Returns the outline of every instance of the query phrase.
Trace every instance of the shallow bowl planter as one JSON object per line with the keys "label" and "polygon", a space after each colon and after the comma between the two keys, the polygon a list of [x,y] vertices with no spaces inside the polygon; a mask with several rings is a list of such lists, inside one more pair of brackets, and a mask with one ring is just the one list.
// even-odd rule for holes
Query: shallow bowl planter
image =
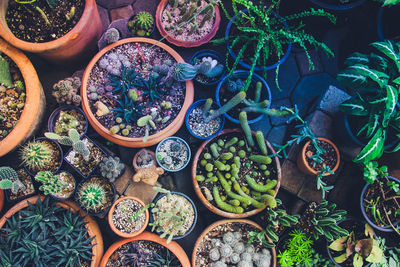
{"label": "shallow bowl planter", "polygon": [[[98,266],[103,255],[103,241],[101,232],[97,223],[92,217],[81,210],[74,202],[70,201],[64,201],[62,202],[57,202],[56,206],[57,205],[63,208],[68,209],[73,212],[79,212],[79,215],[84,218],[82,219],[87,223],[85,227],[88,229],[88,234],[94,238],[91,243],[94,247],[92,249],[93,256],[90,265],[92,267],[96,267]],[[2,228],[6,222],[8,218],[23,209],[28,207],[28,203],[35,203],[39,196],[33,196],[16,204],[12,208],[8,210],[0,220],[0,228]],[[45,196],[40,196],[41,200],[43,200]]]}
{"label": "shallow bowl planter", "polygon": [[[277,62],[269,66],[255,66],[254,71],[265,71],[275,69],[277,66],[282,64],[289,56],[291,51],[292,45],[293,44],[289,43],[288,48],[286,52],[282,58]],[[225,39],[229,41],[229,37],[231,29],[233,25],[233,24],[232,20],[235,20],[236,16],[232,16],[232,18],[233,19],[229,21],[225,31]],[[239,65],[246,69],[250,70],[252,66],[248,64],[241,60],[238,61]],[[230,47],[228,42],[227,44],[227,48],[230,54],[235,61],[237,57],[233,50]],[[284,27],[288,29],[289,27],[287,23],[283,22]],[[277,13],[273,13],[279,18],[281,17]],[[247,12],[249,10],[245,9],[241,11],[243,12]]]}
{"label": "shallow bowl planter", "polygon": [[[268,109],[271,105],[271,92],[269,87],[266,81],[259,75],[255,73],[253,73],[252,80],[253,82],[257,82],[259,81],[263,84],[263,88],[260,95],[264,95],[269,102]],[[220,98],[220,94],[221,88],[225,82],[229,77],[229,73],[228,75],[224,76],[218,85],[216,91],[216,101],[219,107],[221,107],[222,106]],[[248,76],[249,72],[244,70],[235,70],[232,76],[237,78],[246,79]],[[240,121],[238,119],[234,118],[227,113],[223,115],[230,121],[236,124],[240,124]],[[261,120],[264,116],[264,114],[261,114],[255,118],[248,121],[248,124],[252,124],[257,122]],[[251,88],[248,89],[251,90]]]}
{"label": "shallow bowl planter", "polygon": [[[26,95],[25,105],[18,122],[11,132],[0,142],[0,157],[5,155],[17,147],[17,146],[22,144],[31,137],[38,128],[43,117],[46,104],[46,101],[43,89],[36,72],[35,69],[29,59],[21,52],[4,41],[0,39],[0,51],[6,55],[12,60],[13,60],[19,69],[24,80]],[[5,1],[3,1],[0,5],[4,5]]]}
{"label": "shallow bowl planter", "polygon": [[166,127],[162,130],[154,134],[149,136],[147,142],[143,142],[143,137],[133,138],[127,137],[116,134],[111,134],[109,129],[108,129],[99,122],[94,115],[91,110],[87,96],[88,88],[87,90],[87,85],[90,74],[94,66],[103,55],[112,49],[123,44],[132,43],[146,43],[155,45],[165,50],[178,62],[184,62],[183,58],[178,53],[168,46],[156,40],[145,38],[135,38],[129,38],[121,40],[106,47],[94,56],[86,68],[82,80],[81,92],[82,100],[82,108],[87,116],[89,122],[95,130],[95,131],[108,140],[118,145],[129,147],[147,147],[158,143],[165,138],[172,135],[177,132],[184,122],[184,117],[188,108],[192,104],[194,96],[193,81],[187,81],[186,86],[185,99],[183,104],[181,110],[173,121]]}
{"label": "shallow bowl planter", "polygon": [[148,224],[149,220],[149,212],[147,208],[144,213],[145,215],[145,221],[142,227],[137,231],[133,233],[127,233],[123,232],[116,227],[112,220],[113,214],[115,209],[118,204],[125,200],[133,200],[137,202],[143,207],[145,207],[145,204],[139,199],[135,197],[129,196],[124,196],[115,201],[113,205],[112,205],[108,214],[108,222],[110,226],[114,233],[124,238],[130,238],[136,236],[140,234],[144,231]]}
{"label": "shallow bowl planter", "polygon": [[88,126],[88,121],[84,112],[78,107],[71,105],[65,105],[57,108],[53,111],[49,117],[48,122],[48,131],[51,132],[55,132],[55,125],[59,117],[61,111],[75,111],[78,113],[82,114],[85,120],[85,124],[84,131],[81,135],[82,136],[86,134]]}
{"label": "shallow bowl planter", "polygon": [[[187,143],[186,141],[181,138],[173,136],[171,137],[166,138],[159,143],[156,148],[156,153],[155,151],[156,158],[158,165],[166,171],[171,172],[177,172],[183,169],[187,166],[190,161],[191,155],[191,151],[190,147]],[[179,168],[177,169],[170,169],[163,165],[161,161],[158,156],[158,155],[163,144],[164,143],[170,140],[175,140],[181,142],[186,148],[188,153],[186,162]]]}
{"label": "shallow bowl planter", "polygon": [[85,0],[85,7],[81,17],[77,24],[67,33],[63,36],[55,40],[42,43],[27,42],[17,38],[11,31],[8,26],[5,17],[9,0],[5,0],[0,2],[0,36],[18,48],[25,51],[38,54],[55,63],[64,63],[67,61],[77,60],[87,56],[88,52],[95,50],[97,40],[100,38],[102,31],[102,25],[95,0]]}
{"label": "shallow bowl planter", "polygon": [[[367,183],[364,187],[361,194],[360,199],[360,207],[365,220],[367,221],[369,225],[370,225],[374,228],[379,231],[386,232],[394,232],[393,228],[390,225],[386,227],[378,226],[374,221],[369,218],[366,212],[365,208],[363,204],[364,197],[368,188],[369,188],[370,184]],[[397,179],[391,176],[387,176],[388,179],[396,182],[400,183],[400,181]]]}
{"label": "shallow bowl planter", "polygon": [[[306,158],[306,149],[311,143],[311,141],[308,141],[303,147],[301,151],[298,155],[297,158],[297,165],[300,170],[304,173],[310,175],[317,175],[318,173],[310,166],[309,165]],[[319,141],[322,141],[327,143],[331,145],[335,151],[335,154],[337,161],[335,165],[332,169],[333,172],[336,172],[340,164],[340,155],[339,151],[337,147],[333,142],[328,139],[324,138],[318,138]],[[330,173],[325,173],[324,176],[332,175]]]}
{"label": "shallow bowl planter", "polygon": [[203,57],[210,57],[216,60],[217,60],[218,63],[223,65],[224,67],[224,71],[223,71],[218,79],[212,82],[204,82],[199,80],[195,78],[193,79],[198,83],[204,85],[214,85],[219,83],[225,75],[226,71],[226,69],[224,65],[225,59],[220,53],[214,50],[208,49],[204,49],[196,52],[192,57],[190,61],[190,64],[194,64],[195,59],[199,60]]}
{"label": "shallow bowl planter", "polygon": [[169,42],[177,46],[186,47],[196,47],[209,42],[213,38],[217,32],[220,24],[221,18],[218,6],[215,6],[215,11],[214,24],[210,32],[199,40],[191,41],[180,40],[175,38],[168,34],[163,26],[162,21],[162,14],[164,9],[168,2],[168,0],[161,0],[157,7],[155,21],[157,27],[161,35]]}
{"label": "shallow bowl planter", "polygon": [[[172,196],[173,195],[178,195],[184,198],[188,201],[189,201],[193,208],[194,214],[194,219],[192,224],[185,234],[181,235],[173,236],[172,240],[178,240],[184,238],[190,234],[192,232],[196,225],[198,216],[197,209],[193,201],[186,195],[180,192],[170,192]],[[155,204],[162,198],[167,195],[163,193],[164,194],[160,194],[158,197],[157,196],[153,202]],[[152,213],[150,210],[150,223],[154,222],[154,218]],[[158,235],[161,235],[163,233],[155,231]]]}
{"label": "shallow bowl planter", "polygon": [[[252,221],[244,219],[232,219],[228,220],[224,219],[226,220],[222,220],[215,222],[206,228],[198,238],[194,246],[194,248],[192,254],[192,265],[193,267],[198,266],[196,263],[197,252],[199,249],[200,245],[204,238],[210,231],[219,226],[231,223],[236,223],[247,224],[252,226],[260,230],[261,231],[263,230],[261,226]],[[271,267],[276,267],[277,260],[276,256],[276,252],[275,248],[271,248]],[[266,234],[266,238],[269,242],[273,242],[272,241]]]}
{"label": "shallow bowl planter", "polygon": [[148,232],[144,232],[137,236],[131,238],[123,239],[112,244],[108,250],[105,253],[100,263],[100,267],[105,267],[109,259],[116,250],[123,245],[130,242],[135,241],[139,241],[141,240],[154,242],[165,247],[171,251],[179,260],[183,267],[190,267],[190,261],[182,247],[174,241],[172,241],[167,245],[166,240],[161,238],[157,235],[153,233]]}
{"label": "shallow bowl planter", "polygon": [[[315,0],[309,0],[313,3],[323,8],[336,11],[344,11],[352,9],[364,3],[366,1],[364,0],[360,0],[350,1],[350,3],[344,4],[337,4],[329,3],[333,1]],[[339,0],[336,1],[339,2]]]}
{"label": "shallow bowl planter", "polygon": [[[189,121],[189,116],[192,111],[199,106],[204,104],[206,101],[206,99],[201,99],[192,104],[189,108],[186,114],[185,119],[185,123],[186,127],[190,134],[196,138],[206,140],[204,139],[209,139],[214,137],[218,135],[222,130],[224,126],[225,120],[225,116],[221,116],[219,117],[221,121],[219,128],[216,131],[216,132],[209,136],[200,136],[194,133],[190,126]],[[216,105],[213,103],[212,107],[214,105],[216,110],[217,109]]]}
{"label": "shallow bowl planter", "polygon": [[[223,217],[236,219],[249,217],[259,213],[264,209],[256,209],[246,212],[238,214],[225,211],[218,208],[208,201],[201,190],[199,183],[196,178],[197,164],[200,160],[200,156],[202,152],[207,145],[215,140],[219,137],[225,134],[234,133],[240,133],[245,134],[239,129],[225,129],[217,136],[211,139],[204,141],[199,148],[194,156],[192,166],[192,180],[195,192],[201,202],[205,205],[207,209],[216,214]],[[274,197],[276,197],[278,193],[280,187],[281,177],[281,169],[279,159],[275,156],[272,160],[276,168],[277,183],[274,189],[275,193]],[[266,140],[267,149],[273,153],[275,153],[275,151],[270,143]],[[253,136],[255,136],[255,132],[252,132]]]}

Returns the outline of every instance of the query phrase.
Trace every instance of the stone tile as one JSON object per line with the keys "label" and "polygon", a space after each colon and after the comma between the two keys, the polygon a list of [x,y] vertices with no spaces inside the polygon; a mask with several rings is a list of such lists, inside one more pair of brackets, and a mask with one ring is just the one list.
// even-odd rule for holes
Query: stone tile
{"label": "stone tile", "polygon": [[320,96],[332,85],[339,87],[339,82],[326,73],[321,73],[319,74],[309,75],[302,78],[294,90],[291,96],[291,100],[293,104],[298,106],[300,115],[303,116],[309,112],[312,108],[313,104],[317,102]]}
{"label": "stone tile", "polygon": [[287,126],[286,125],[282,125],[280,126],[273,126],[267,138],[270,143],[273,144],[283,145],[285,139]]}
{"label": "stone tile", "polygon": [[[263,132],[264,136],[268,136],[269,133],[271,129],[271,126],[270,121],[268,116],[263,116],[263,118],[259,121],[250,125],[252,131],[257,131],[259,130]],[[236,125],[239,127],[240,129],[240,125]]]}
{"label": "stone tile", "polygon": [[132,181],[133,172],[131,168],[127,166],[126,166],[124,174],[120,177],[120,178],[113,182],[116,190],[120,196],[121,195],[122,195],[126,189],[130,184]]}
{"label": "stone tile", "polygon": [[[291,107],[291,103],[289,98],[283,98],[285,99],[273,100],[271,104],[271,108],[273,108],[280,109],[281,106],[289,107],[289,108]],[[288,117],[289,116],[272,116],[270,117],[271,123],[274,126],[286,124]]]}
{"label": "stone tile", "polygon": [[296,57],[295,55],[296,60],[300,73],[302,76],[319,73],[323,72],[323,66],[320,58],[317,51],[315,50],[310,50],[312,51],[308,51],[309,55],[314,66],[314,69],[310,69],[310,67],[308,59],[306,54],[303,50],[303,52],[296,53]]}
{"label": "stone tile", "polygon": [[328,139],[333,139],[333,130],[332,125],[333,127],[333,122],[332,118],[323,112],[319,110],[316,110],[313,114],[311,118],[309,119],[308,120],[310,128],[314,133],[317,137],[324,137]]}
{"label": "stone tile", "polygon": [[306,202],[300,199],[298,199],[291,208],[290,210],[290,214],[302,214],[306,207]]}
{"label": "stone tile", "polygon": [[305,181],[302,186],[297,195],[300,198],[307,202],[314,201],[318,203],[322,201],[322,197],[321,193],[318,189],[317,191],[316,182],[316,177],[314,176],[305,176]]}
{"label": "stone tile", "polygon": [[110,18],[109,13],[107,9],[102,7],[99,4],[98,6],[98,10],[102,24],[103,28],[103,31],[105,31],[110,23]]}
{"label": "stone tile", "polygon": [[282,173],[281,187],[293,194],[297,194],[305,181],[306,177],[302,172],[298,169],[296,164],[290,161],[286,160],[283,164],[281,169]]}
{"label": "stone tile", "polygon": [[107,9],[113,9],[129,5],[131,5],[136,1],[134,0],[96,0],[97,4]]}
{"label": "stone tile", "polygon": [[278,81],[281,92],[277,87],[275,79],[276,77],[276,70],[271,70],[267,72],[267,82],[270,88],[272,97],[272,104],[276,98],[277,99],[285,98],[289,97],[299,79],[300,79],[300,75],[298,69],[294,55],[290,54],[286,61],[280,66],[278,76]]}
{"label": "stone tile", "polygon": [[345,144],[337,144],[339,150],[341,154],[342,159],[345,161],[352,161],[360,152],[362,148],[363,147],[352,147]]}
{"label": "stone tile", "polygon": [[[142,200],[145,204],[151,203],[154,199],[157,194],[157,193],[154,189],[153,191],[153,186],[146,184],[142,182],[133,182],[132,180],[132,182],[128,187],[125,192],[125,195],[129,196],[133,196],[138,198]],[[156,184],[157,187],[160,184]]]}
{"label": "stone tile", "polygon": [[298,152],[299,154],[302,148],[302,145],[300,144],[295,144],[293,145],[292,145],[287,153],[287,159],[295,163],[296,161],[297,163],[297,158]]}
{"label": "stone tile", "polygon": [[127,18],[131,16],[134,13],[133,10],[132,6],[128,5],[120,8],[112,9],[110,11],[111,22],[112,21],[119,19]]}
{"label": "stone tile", "polygon": [[346,100],[347,100],[352,97],[349,94],[342,90],[334,86],[329,86],[328,90],[322,96],[320,100],[320,102],[317,108],[324,111],[330,115],[333,116],[338,112],[339,112],[339,105]]}
{"label": "stone tile", "polygon": [[136,0],[134,4],[132,5],[135,11],[138,12],[142,11],[146,11],[154,15],[155,17],[155,12],[158,5],[160,1],[158,0]]}

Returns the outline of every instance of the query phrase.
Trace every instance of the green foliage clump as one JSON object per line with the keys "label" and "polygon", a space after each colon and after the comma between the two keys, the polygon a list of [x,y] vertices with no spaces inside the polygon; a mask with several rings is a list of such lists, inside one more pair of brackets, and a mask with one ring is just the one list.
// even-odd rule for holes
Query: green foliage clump
{"label": "green foliage clump", "polygon": [[9,167],[0,167],[0,189],[11,189],[12,193],[17,193],[19,189],[24,189],[25,185],[19,180],[18,174],[13,168]]}
{"label": "green foliage clump", "polygon": [[277,256],[279,260],[279,264],[283,267],[288,267],[293,266],[296,264],[302,264],[309,265],[312,261],[312,252],[311,247],[312,249],[313,242],[309,236],[308,238],[303,231],[295,229],[289,233],[289,238],[286,242],[284,246],[284,250],[279,252]]}

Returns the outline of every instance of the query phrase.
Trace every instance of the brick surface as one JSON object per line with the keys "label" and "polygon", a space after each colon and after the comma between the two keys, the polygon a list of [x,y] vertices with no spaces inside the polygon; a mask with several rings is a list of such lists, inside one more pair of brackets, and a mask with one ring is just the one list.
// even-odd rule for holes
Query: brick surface
{"label": "brick surface", "polygon": [[160,1],[158,0],[136,0],[134,4],[133,3],[133,7],[136,12],[145,11],[146,11],[154,15],[157,7]]}
{"label": "brick surface", "polygon": [[352,97],[349,94],[342,90],[334,86],[329,86],[328,90],[326,91],[322,97],[321,96],[320,102],[317,108],[326,112],[332,116],[335,116],[339,111],[339,105],[346,100],[347,100]]}
{"label": "brick surface", "polygon": [[[271,109],[272,108],[280,109],[281,106],[290,107],[292,106],[289,98],[283,98],[285,99],[281,99],[272,101],[271,105]],[[272,116],[270,117],[271,121],[271,124],[274,126],[286,124],[286,122],[288,118],[288,116]]]}
{"label": "brick surface", "polygon": [[[263,116],[263,118],[259,121],[255,123],[250,125],[250,126],[253,131],[257,131],[259,130],[263,132],[264,134],[264,136],[268,136],[269,132],[270,132],[271,128],[270,120],[269,120],[268,116]],[[237,126],[240,128],[240,125]]]}
{"label": "brick surface", "polygon": [[316,182],[316,177],[312,176],[306,176],[305,181],[302,186],[297,195],[300,198],[307,202],[314,201],[318,203],[322,201],[322,197],[321,193],[318,189],[317,191]]}
{"label": "brick surface", "polygon": [[130,6],[125,6],[120,8],[112,9],[111,8],[110,13],[111,21],[113,21],[119,19],[129,18],[134,13],[133,10],[132,6],[128,5]]}
{"label": "brick surface", "polygon": [[110,23],[110,17],[107,9],[102,7],[99,4],[98,6],[98,10],[101,20],[103,28],[103,31],[105,31]]}
{"label": "brick surface", "polygon": [[319,73],[323,72],[323,66],[320,58],[317,51],[315,50],[310,50],[312,51],[308,51],[309,55],[310,56],[314,66],[314,69],[310,69],[310,67],[308,59],[305,52],[301,52],[295,54],[297,55],[295,56],[299,71],[302,76]]}
{"label": "brick surface", "polygon": [[97,4],[105,8],[109,9],[113,9],[126,6],[128,5],[132,5],[135,1],[136,0],[96,0]]}
{"label": "brick surface", "polygon": [[287,126],[286,125],[283,125],[279,126],[273,126],[268,136],[267,140],[273,144],[283,145],[282,144],[284,143]]}
{"label": "brick surface", "polygon": [[282,170],[282,174],[281,187],[285,189],[291,193],[296,195],[299,191],[305,181],[306,177],[302,172],[298,169],[296,164],[290,161],[286,160],[283,164],[281,170]]}
{"label": "brick surface", "polygon": [[327,115],[323,112],[318,110],[316,110],[308,121],[309,121],[309,124],[310,128],[314,133],[317,137],[324,137],[329,139],[333,139],[333,130],[332,132],[333,121],[331,117]]}

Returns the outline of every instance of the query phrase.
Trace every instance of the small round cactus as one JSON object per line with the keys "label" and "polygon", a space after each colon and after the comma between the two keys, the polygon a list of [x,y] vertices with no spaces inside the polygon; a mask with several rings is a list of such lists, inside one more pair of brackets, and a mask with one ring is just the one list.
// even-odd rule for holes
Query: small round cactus
{"label": "small round cactus", "polygon": [[105,39],[108,44],[114,43],[118,41],[120,39],[120,35],[119,31],[115,28],[111,28],[107,30],[105,34]]}
{"label": "small round cactus", "polygon": [[209,256],[212,261],[218,261],[220,258],[220,253],[218,248],[214,248],[210,250]]}
{"label": "small round cactus", "polygon": [[140,36],[144,36],[149,35],[153,28],[154,22],[153,16],[149,13],[144,11],[140,12],[133,17],[128,23],[128,27],[131,32],[136,35]]}
{"label": "small round cactus", "polygon": [[179,62],[174,67],[172,71],[172,75],[175,80],[181,82],[191,80],[196,76],[197,72],[197,67],[193,66],[192,65],[187,63]]}
{"label": "small round cactus", "polygon": [[63,80],[58,81],[57,83],[53,85],[53,90],[52,94],[56,99],[57,103],[62,104],[74,104],[75,106],[79,106],[80,104],[81,97],[79,95],[79,90],[81,85],[81,81],[79,77],[71,77]]}
{"label": "small round cactus", "polygon": [[20,151],[20,159],[22,160],[23,164],[27,166],[31,170],[35,172],[37,171],[44,170],[50,163],[52,159],[52,149],[51,145],[45,142],[37,141],[31,141],[22,147]]}
{"label": "small round cactus", "polygon": [[125,166],[120,160],[118,157],[114,157],[110,156],[103,159],[103,161],[99,164],[99,168],[102,176],[108,179],[112,182],[121,175],[122,171],[124,170]]}
{"label": "small round cactus", "polygon": [[89,211],[96,212],[100,210],[106,200],[106,194],[107,194],[105,189],[98,181],[94,180],[83,183],[77,192],[77,197],[79,202],[82,207]]}
{"label": "small round cactus", "polygon": [[226,258],[230,257],[231,256],[233,252],[232,247],[228,244],[224,244],[220,249],[220,251],[221,257]]}

